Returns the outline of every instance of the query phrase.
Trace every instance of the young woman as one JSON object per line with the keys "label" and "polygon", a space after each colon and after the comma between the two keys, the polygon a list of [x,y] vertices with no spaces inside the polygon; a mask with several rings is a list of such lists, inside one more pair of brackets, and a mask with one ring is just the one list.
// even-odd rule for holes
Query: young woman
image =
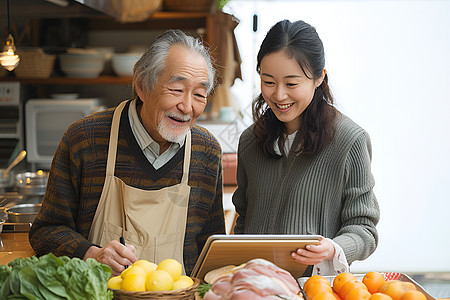
{"label": "young woman", "polygon": [[369,136],[363,129],[335,108],[328,84],[323,45],[315,29],[303,21],[292,22],[284,20],[274,25],[269,31],[262,43],[257,58],[257,69],[261,78],[261,94],[253,101],[253,114],[255,123],[244,131],[240,138],[238,153],[237,189],[232,198],[238,215],[234,232],[248,234],[297,234],[320,235],[324,237],[318,245],[310,245],[305,249],[299,249],[291,254],[293,259],[301,264],[315,265],[314,274],[333,274],[347,270],[352,261],[365,259],[375,251],[378,240],[376,225],[379,219],[379,208],[373,191],[374,181],[371,171],[371,144]]}

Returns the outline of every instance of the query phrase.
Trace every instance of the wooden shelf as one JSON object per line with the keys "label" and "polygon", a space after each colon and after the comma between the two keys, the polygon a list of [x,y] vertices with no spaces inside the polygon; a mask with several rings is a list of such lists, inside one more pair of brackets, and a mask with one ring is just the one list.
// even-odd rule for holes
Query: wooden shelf
{"label": "wooden shelf", "polygon": [[150,16],[150,19],[188,19],[201,18],[205,18],[209,16],[211,14],[208,12],[187,12],[167,11],[157,11]]}
{"label": "wooden shelf", "polygon": [[26,78],[8,77],[4,77],[0,78],[0,81],[17,81],[24,84],[30,84],[53,85],[84,85],[107,84],[131,84],[132,80],[131,77],[104,76],[103,76],[95,78],[83,78],[61,77],[39,78]]}
{"label": "wooden shelf", "polygon": [[107,16],[91,18],[89,20],[89,28],[92,30],[151,30],[158,29],[163,30],[171,28],[188,29],[206,28],[207,26],[208,19],[211,18],[211,14],[207,12],[181,12],[157,11],[144,21],[127,23],[122,23],[115,19]]}

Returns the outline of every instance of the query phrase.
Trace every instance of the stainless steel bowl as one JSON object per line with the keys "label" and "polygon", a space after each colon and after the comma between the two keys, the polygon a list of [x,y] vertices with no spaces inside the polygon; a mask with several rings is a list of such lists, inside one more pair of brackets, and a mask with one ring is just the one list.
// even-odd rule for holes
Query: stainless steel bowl
{"label": "stainless steel bowl", "polygon": [[48,179],[48,172],[40,171],[35,172],[30,172],[20,173],[16,175],[16,180],[15,184],[18,190],[18,192],[24,195],[44,195],[45,193],[47,183]]}
{"label": "stainless steel bowl", "polygon": [[41,208],[41,204],[19,204],[6,209],[6,213],[8,217],[8,221],[11,223],[32,223],[36,217]]}

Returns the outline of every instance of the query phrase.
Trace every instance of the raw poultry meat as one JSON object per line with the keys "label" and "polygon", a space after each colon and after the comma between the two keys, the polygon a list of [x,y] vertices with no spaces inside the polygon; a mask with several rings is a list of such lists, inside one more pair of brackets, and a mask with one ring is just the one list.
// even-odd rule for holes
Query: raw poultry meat
{"label": "raw poultry meat", "polygon": [[216,279],[212,285],[210,290],[204,295],[204,300],[239,300],[244,299],[248,300],[269,299],[296,299],[303,299],[298,284],[291,274],[285,270],[266,260],[262,259],[254,259],[246,263],[244,267],[238,269],[233,273],[226,274]]}

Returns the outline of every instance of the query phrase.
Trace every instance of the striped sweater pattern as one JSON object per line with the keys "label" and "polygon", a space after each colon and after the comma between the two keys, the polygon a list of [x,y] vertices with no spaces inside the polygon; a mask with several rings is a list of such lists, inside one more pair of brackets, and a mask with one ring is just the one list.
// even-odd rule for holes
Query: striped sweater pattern
{"label": "striped sweater pattern", "polygon": [[[102,191],[105,178],[108,147],[111,124],[114,108],[93,114],[71,125],[65,133],[55,154],[49,175],[48,185],[43,201],[41,210],[34,222],[29,234],[31,245],[39,256],[51,252],[56,255],[82,258],[89,247],[94,245],[87,240],[93,219]],[[192,141],[190,170],[188,183],[191,187],[184,245],[184,262],[187,274],[190,273],[207,238],[212,234],[225,233],[224,216],[222,202],[222,161],[221,148],[215,137],[204,128],[194,125],[191,131]],[[156,171],[146,158],[133,135],[128,119],[128,102],[121,115],[116,163],[115,176],[123,180],[125,184],[144,190],[155,190],[180,183],[182,174],[184,147],[167,163]]]}

